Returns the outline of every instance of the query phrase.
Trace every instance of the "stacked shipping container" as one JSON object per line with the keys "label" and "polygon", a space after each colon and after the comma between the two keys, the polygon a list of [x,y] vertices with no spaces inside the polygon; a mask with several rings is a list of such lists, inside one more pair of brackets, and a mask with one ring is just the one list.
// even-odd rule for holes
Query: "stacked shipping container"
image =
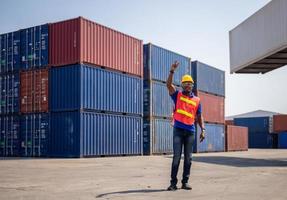
{"label": "stacked shipping container", "polygon": [[172,153],[173,129],[171,125],[172,120],[173,104],[172,100],[169,95],[166,86],[166,80],[168,76],[171,64],[176,60],[181,64],[174,75],[174,83],[179,91],[181,78],[185,74],[190,74],[190,58],[180,55],[176,53],[149,43],[149,44],[144,45],[144,95],[144,114],[143,137],[143,150],[145,155],[168,153]]}
{"label": "stacked shipping container", "polygon": [[20,82],[20,110],[21,116],[20,121],[21,151],[20,155],[29,157],[33,156],[48,156],[48,149],[50,122],[50,118],[48,106],[49,102],[48,91],[49,82],[48,78],[49,70],[48,66],[49,56],[49,35],[48,24],[32,27],[20,30],[21,61]]}
{"label": "stacked shipping container", "polygon": [[51,120],[50,155],[58,157],[80,157],[110,155],[137,154],[142,154],[142,77],[143,73],[142,62],[142,41],[116,31],[80,17],[78,18],[51,24],[49,29],[50,39],[50,63],[52,67],[50,71],[50,98]]}
{"label": "stacked shipping container", "polygon": [[0,125],[1,129],[0,144],[0,156],[15,156],[19,155],[20,136],[19,123],[19,94],[20,80],[19,76],[20,62],[20,31],[18,31],[0,35],[0,105]]}
{"label": "stacked shipping container", "polygon": [[234,120],[234,124],[238,126],[243,126],[248,127],[248,134],[249,148],[277,148],[278,139],[276,138],[278,137],[271,133],[273,129],[272,126],[272,117],[255,117],[251,118],[235,118]]}
{"label": "stacked shipping container", "polygon": [[206,131],[206,138],[201,144],[199,141],[199,137],[201,130],[198,125],[196,131],[195,144],[193,150],[195,152],[205,152],[224,151],[225,147],[225,129],[224,125],[225,121],[225,114],[224,116],[225,108],[225,72],[198,61],[193,61],[191,64],[191,74],[195,82],[194,87],[194,92],[200,99],[201,104],[202,108],[202,113],[204,118]]}
{"label": "stacked shipping container", "polygon": [[[80,17],[70,20],[37,26],[6,34],[0,35],[0,87],[1,91],[0,96],[1,103],[0,108],[1,135],[0,139],[1,155],[42,156],[50,155],[75,157],[105,155],[136,154],[142,154],[142,87],[143,83],[142,48],[142,41]],[[60,145],[73,144],[75,149],[79,143],[84,151],[76,152],[70,152],[70,148],[66,148],[64,152],[58,149]],[[55,122],[66,120],[70,116],[80,116],[71,118],[72,127],[79,125],[80,129],[71,129],[64,124],[60,126]],[[100,122],[97,127],[88,123],[92,118],[95,123]],[[50,135],[50,120],[52,129],[56,134]],[[96,143],[91,140],[93,137],[101,139]],[[107,147],[107,151],[94,151],[93,149],[103,149]],[[80,141],[73,141],[77,135]],[[67,128],[68,134],[64,131],[58,131]],[[50,116],[58,119],[51,121]],[[113,123],[114,129],[110,128]],[[51,71],[48,66],[52,67]]]}

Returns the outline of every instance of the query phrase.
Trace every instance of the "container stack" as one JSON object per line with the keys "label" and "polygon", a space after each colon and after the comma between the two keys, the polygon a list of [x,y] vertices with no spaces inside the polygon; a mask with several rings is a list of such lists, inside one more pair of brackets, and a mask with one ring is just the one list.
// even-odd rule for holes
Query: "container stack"
{"label": "container stack", "polygon": [[20,130],[21,139],[20,152],[20,156],[33,157],[48,156],[49,129],[50,123],[50,118],[48,106],[49,99],[48,92],[49,90],[48,85],[49,79],[48,81],[49,41],[49,35],[48,24],[37,26],[20,30],[21,56],[20,86]]}
{"label": "container stack", "polygon": [[271,116],[264,116],[260,117],[254,117],[238,118],[234,118],[234,124],[238,126],[243,126],[248,127],[248,134],[249,148],[277,148],[278,142],[278,135],[276,134],[272,134],[273,132],[273,117]]}
{"label": "container stack", "polygon": [[282,114],[278,115],[274,115],[273,118],[273,130],[275,134],[278,134],[278,148],[282,148],[286,149],[287,147],[287,115],[283,115]]}
{"label": "container stack", "polygon": [[180,90],[181,78],[184,74],[190,74],[190,58],[189,58],[150,43],[143,46],[144,60],[144,117],[143,140],[143,150],[145,155],[156,154],[167,154],[173,152],[173,129],[171,125],[173,108],[173,102],[166,87],[166,81],[169,74],[170,67],[176,59],[180,64],[174,75],[173,84]]}
{"label": "container stack", "polygon": [[15,31],[17,32],[13,32],[0,35],[0,91],[0,99],[1,103],[0,108],[0,156],[18,156],[20,151],[20,119],[19,114],[20,110],[19,101],[19,90],[20,84],[19,71],[21,66],[20,41],[20,31]]}
{"label": "container stack", "polygon": [[49,77],[51,121],[50,155],[57,157],[82,157],[112,155],[135,155],[142,154],[142,115],[143,111],[142,104],[143,67],[142,66],[142,41],[80,17],[75,19],[54,23],[49,25],[50,42],[49,61],[51,68]]}
{"label": "container stack", "polygon": [[206,136],[205,140],[201,143],[199,142],[199,138],[201,130],[199,126],[197,125],[195,141],[193,151],[196,152],[207,152],[224,151],[225,147],[225,113],[225,72],[198,61],[193,61],[191,65],[191,74],[195,82],[194,88],[194,92],[200,99],[201,104],[202,108],[202,114],[204,118],[206,131]]}

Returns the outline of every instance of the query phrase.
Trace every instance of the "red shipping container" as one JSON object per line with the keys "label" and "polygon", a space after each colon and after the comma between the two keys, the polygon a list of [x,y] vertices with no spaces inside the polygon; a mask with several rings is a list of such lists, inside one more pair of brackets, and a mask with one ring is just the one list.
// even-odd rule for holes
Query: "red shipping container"
{"label": "red shipping container", "polygon": [[232,120],[225,120],[225,125],[234,125],[234,121]]}
{"label": "red shipping container", "polygon": [[22,71],[20,74],[20,86],[21,84],[20,91],[21,102],[20,109],[21,113],[27,113],[44,112],[48,112],[48,69],[40,69],[42,70],[37,69],[37,70]]}
{"label": "red shipping container", "polygon": [[195,92],[200,99],[200,100],[202,108],[202,112],[204,119],[204,121],[211,123],[213,123],[224,124],[225,122],[225,113],[224,115],[225,109],[224,111],[225,107],[224,101],[225,101],[224,97],[220,96],[217,96],[203,92],[199,91]]}
{"label": "red shipping container", "polygon": [[86,63],[108,68],[127,73],[143,77],[143,52],[142,41],[104,26],[80,17],[77,18],[50,24],[49,31],[50,40],[49,41],[49,63],[52,67],[80,63]]}
{"label": "red shipping container", "polygon": [[287,131],[287,115],[274,115],[273,118],[273,131],[276,133]]}
{"label": "red shipping container", "polygon": [[225,136],[226,144],[226,151],[244,151],[248,150],[248,128],[239,126],[227,125],[229,126],[226,126]]}

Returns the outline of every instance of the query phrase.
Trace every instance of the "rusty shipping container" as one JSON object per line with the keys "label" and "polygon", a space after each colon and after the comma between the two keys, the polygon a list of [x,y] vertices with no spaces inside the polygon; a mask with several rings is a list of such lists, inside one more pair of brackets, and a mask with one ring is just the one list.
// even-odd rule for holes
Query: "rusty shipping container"
{"label": "rusty shipping container", "polygon": [[225,120],[225,125],[234,125],[234,121],[232,120]]}
{"label": "rusty shipping container", "polygon": [[225,113],[224,97],[212,95],[204,92],[198,91],[196,91],[196,95],[200,98],[200,100],[202,108],[202,112],[204,119],[204,121],[211,123],[224,124],[225,122],[225,118],[224,111]]}
{"label": "rusty shipping container", "polygon": [[49,62],[51,66],[59,66],[78,63],[87,63],[105,67],[143,77],[143,58],[142,54],[143,49],[141,40],[135,38],[104,26],[80,17],[77,18],[50,24],[49,31],[50,40],[49,41]]}
{"label": "rusty shipping container", "polygon": [[287,115],[274,115],[273,118],[273,131],[276,133],[287,131]]}
{"label": "rusty shipping container", "polygon": [[21,101],[20,110],[21,113],[27,113],[44,112],[48,112],[48,69],[40,69],[42,70],[37,69],[37,70],[22,71],[20,74],[20,81],[21,85],[20,92]]}
{"label": "rusty shipping container", "polygon": [[248,150],[248,128],[239,126],[227,125],[226,128],[225,134],[226,146],[226,151],[244,151]]}

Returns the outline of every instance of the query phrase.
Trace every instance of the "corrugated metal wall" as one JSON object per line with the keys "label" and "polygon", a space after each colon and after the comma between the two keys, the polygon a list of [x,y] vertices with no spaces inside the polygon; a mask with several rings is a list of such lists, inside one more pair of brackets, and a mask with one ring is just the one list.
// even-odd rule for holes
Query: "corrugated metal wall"
{"label": "corrugated metal wall", "polygon": [[225,72],[223,71],[203,63],[198,61],[193,61],[191,67],[191,74],[195,82],[194,85],[194,89],[197,90],[220,96],[225,96]]}
{"label": "corrugated metal wall", "polygon": [[[251,64],[263,59],[287,47],[287,37],[286,39],[287,31],[287,0],[274,0],[255,13],[250,17],[237,26],[229,32],[230,54],[230,72],[236,72]],[[257,65],[258,69],[254,68],[253,71],[257,73],[261,71],[262,72],[272,70],[272,66],[268,69],[268,63],[263,61],[263,65]],[[280,67],[280,60],[279,65]],[[278,61],[277,64],[278,67]]]}
{"label": "corrugated metal wall", "polygon": [[98,110],[110,112],[130,113],[133,114],[142,115],[143,109],[143,104],[142,79],[137,77],[93,67],[86,65],[71,65],[57,68],[52,68],[50,72],[50,96],[51,102],[50,107],[52,111],[63,111],[80,109],[93,110]]}
{"label": "corrugated metal wall", "polygon": [[21,156],[32,157],[48,156],[49,139],[50,123],[50,118],[49,114],[43,113],[39,113],[35,114],[30,114],[22,115],[21,118],[20,130],[21,136]]}
{"label": "corrugated metal wall", "polygon": [[0,114],[4,114],[19,113],[20,109],[19,102],[20,104],[20,80],[19,73],[8,73],[10,74],[2,75],[0,77],[0,88],[1,92],[0,93],[0,99],[1,103],[0,108]]}
{"label": "corrugated metal wall", "polygon": [[0,73],[14,72],[20,69],[20,31],[17,31],[9,33],[0,35]]}
{"label": "corrugated metal wall", "polygon": [[270,130],[270,117],[255,117],[253,118],[236,118],[234,119],[234,123],[235,125],[248,127],[249,143],[249,148],[270,148],[274,147],[273,142],[273,134],[271,134]]}
{"label": "corrugated metal wall", "polygon": [[44,112],[48,112],[49,94],[48,95],[49,89],[49,83],[48,79],[49,75],[48,69],[42,69],[40,70],[36,70],[22,71],[20,74],[20,85],[21,85],[20,89],[21,105],[20,109],[22,114],[23,113]]}
{"label": "corrugated metal wall", "polygon": [[48,34],[49,32],[48,28],[48,24],[44,24],[46,25],[37,26],[29,28],[23,29],[21,31],[21,68],[24,69],[45,67],[49,64],[49,60],[48,55],[49,49],[48,44],[49,46],[49,38]]}
{"label": "corrugated metal wall", "polygon": [[287,131],[287,115],[274,115],[273,118],[273,131],[277,133]]}
{"label": "corrugated metal wall", "polygon": [[143,123],[144,123],[143,128],[143,148],[144,154],[165,154],[172,153],[173,151],[173,128],[171,124],[171,119],[166,119],[153,117],[152,119],[148,118],[144,118]]}
{"label": "corrugated metal wall", "polygon": [[144,79],[147,80],[154,80],[161,81],[165,82],[166,81],[169,74],[171,64],[172,65],[175,61],[179,61],[180,65],[174,75],[173,83],[177,85],[181,85],[181,77],[186,74],[190,74],[190,58],[183,56],[179,54],[163,48],[150,43],[149,44],[145,44],[143,48],[144,50]]}
{"label": "corrugated metal wall", "polygon": [[204,135],[206,136],[203,142],[201,144],[200,141],[200,136],[201,130],[199,126],[200,125],[197,125],[195,141],[193,149],[193,151],[198,153],[201,152],[221,152],[225,150],[225,126],[220,124],[215,124],[205,123],[206,134]]}
{"label": "corrugated metal wall", "polygon": [[52,156],[61,157],[83,157],[107,155],[121,155],[142,154],[142,118],[138,116],[130,116],[89,112],[82,112],[76,111],[74,112],[62,112],[52,113],[51,124],[51,138],[50,147]]}
{"label": "corrugated metal wall", "polygon": [[204,121],[211,123],[215,123],[224,124],[225,122],[225,98],[220,96],[217,96],[202,92],[198,91],[197,90],[197,95],[200,99],[201,106],[202,110],[202,114],[204,118]]}
{"label": "corrugated metal wall", "polygon": [[127,35],[111,29],[80,17],[78,18],[64,21],[50,24],[49,30],[50,38],[50,64],[53,66],[58,66],[79,63],[88,63],[113,69],[142,77],[143,75],[142,60],[142,41]]}
{"label": "corrugated metal wall", "polygon": [[4,116],[0,116],[0,156],[19,156],[20,150],[20,129],[19,131],[20,121],[19,116],[15,115],[6,115]]}
{"label": "corrugated metal wall", "polygon": [[[144,83],[144,115],[146,116],[165,117],[169,118],[172,117],[173,110],[174,106],[174,104],[171,98],[167,89],[166,84],[157,81],[153,81],[145,80]],[[178,91],[179,90],[181,88],[177,87]]]}
{"label": "corrugated metal wall", "polygon": [[278,148],[285,149],[287,149],[287,132],[282,132],[278,134]]}
{"label": "corrugated metal wall", "polygon": [[239,151],[248,150],[248,128],[246,127],[235,126],[231,125],[227,125],[226,128],[225,136],[226,144],[226,151]]}

